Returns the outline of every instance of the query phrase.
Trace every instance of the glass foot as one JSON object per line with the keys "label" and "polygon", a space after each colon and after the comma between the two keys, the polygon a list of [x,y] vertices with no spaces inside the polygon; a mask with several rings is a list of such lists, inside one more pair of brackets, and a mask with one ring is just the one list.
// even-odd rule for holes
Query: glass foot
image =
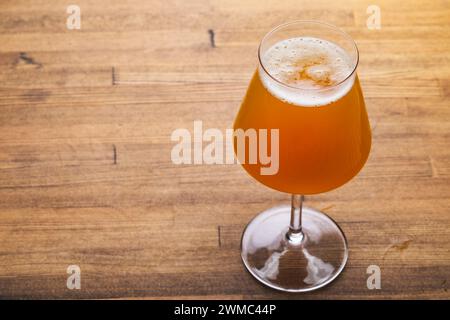
{"label": "glass foot", "polygon": [[323,287],[335,279],[342,271],[347,261],[348,255],[347,241],[341,229],[332,219],[323,213],[304,206],[302,210],[301,223],[303,233],[301,239],[288,239],[287,235],[291,213],[291,206],[280,206],[266,210],[254,218],[247,226],[243,233],[241,245],[241,254],[243,262],[250,273],[258,280],[269,287],[283,291],[292,292],[302,292],[311,291]]}

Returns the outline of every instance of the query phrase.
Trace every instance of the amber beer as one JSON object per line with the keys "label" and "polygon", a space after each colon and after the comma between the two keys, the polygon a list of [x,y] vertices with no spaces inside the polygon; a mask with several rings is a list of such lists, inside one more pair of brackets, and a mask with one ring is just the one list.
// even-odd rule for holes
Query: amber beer
{"label": "amber beer", "polygon": [[367,115],[358,77],[353,69],[354,65],[346,51],[333,43],[319,38],[303,37],[286,39],[276,43],[260,55],[261,64],[253,77],[234,124],[234,129],[279,129],[279,171],[273,175],[261,175],[261,164],[242,163],[245,170],[256,179],[267,186],[280,191],[295,194],[314,194],[324,192],[341,186],[357,174],[366,162],[371,146],[371,134]]}

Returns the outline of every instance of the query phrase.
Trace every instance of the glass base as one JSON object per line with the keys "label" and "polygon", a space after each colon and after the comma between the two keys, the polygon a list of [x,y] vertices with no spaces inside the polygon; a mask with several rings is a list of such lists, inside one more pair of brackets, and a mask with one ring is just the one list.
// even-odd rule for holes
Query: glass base
{"label": "glass base", "polygon": [[270,287],[278,290],[290,292],[302,292],[311,291],[323,287],[335,279],[342,271],[347,261],[348,255],[347,241],[341,229],[332,219],[323,213],[307,207],[302,208],[302,233],[298,236],[289,238],[287,235],[291,213],[291,206],[280,206],[266,210],[254,218],[247,226],[243,233],[241,245],[241,253],[242,259],[247,269],[257,280]]}

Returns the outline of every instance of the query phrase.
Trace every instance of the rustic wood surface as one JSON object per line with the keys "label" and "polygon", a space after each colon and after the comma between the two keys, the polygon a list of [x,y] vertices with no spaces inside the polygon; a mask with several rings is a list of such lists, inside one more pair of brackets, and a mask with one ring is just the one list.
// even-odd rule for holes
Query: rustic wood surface
{"label": "rustic wood surface", "polygon": [[[86,0],[69,1],[22,0],[1,0],[0,11],[0,298],[285,298],[302,299],[333,298],[449,298],[450,267],[450,1],[446,0],[419,1],[353,0],[349,1],[259,0],[204,1]],[[275,204],[289,203],[289,196],[269,189],[252,180],[239,165],[173,165],[170,159],[172,131],[178,128],[192,129],[194,120],[203,120],[205,127],[230,128],[255,66],[257,45],[262,36],[275,25],[294,19],[316,19],[336,24],[355,38],[360,50],[359,73],[373,130],[373,148],[367,165],[355,179],[337,190],[307,199],[309,205],[322,209],[338,221],[349,239],[350,258],[344,273],[328,287],[309,294],[282,294],[262,286],[245,271],[240,259],[239,242],[242,229],[255,214]],[[81,7],[81,30],[66,29],[66,7],[73,2]],[[382,290],[368,290],[366,268],[373,264],[381,266]],[[366,9],[371,3],[381,6],[381,30],[368,30]],[[81,290],[66,289],[67,267],[74,264],[81,267]]]}

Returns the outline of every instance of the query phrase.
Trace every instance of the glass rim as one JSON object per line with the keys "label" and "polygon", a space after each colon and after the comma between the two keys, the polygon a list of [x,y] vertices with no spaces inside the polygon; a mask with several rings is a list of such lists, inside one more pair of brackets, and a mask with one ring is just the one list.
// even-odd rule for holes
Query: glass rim
{"label": "glass rim", "polygon": [[[295,20],[286,22],[275,27],[265,34],[260,43],[258,49],[258,55],[259,65],[268,76],[277,83],[281,85],[295,90],[310,91],[324,91],[332,89],[342,84],[352,77],[356,70],[359,63],[359,50],[356,43],[350,35],[341,29],[334,25],[325,22],[314,20]],[[266,39],[277,31],[285,27],[289,26],[295,24],[314,24],[327,27],[336,31],[340,33],[352,43],[356,53],[356,62],[355,62],[351,72],[342,80],[330,86],[323,88],[301,88],[290,85],[283,82],[277,79],[273,76],[270,73],[264,66],[261,56],[261,52],[262,46]]]}

